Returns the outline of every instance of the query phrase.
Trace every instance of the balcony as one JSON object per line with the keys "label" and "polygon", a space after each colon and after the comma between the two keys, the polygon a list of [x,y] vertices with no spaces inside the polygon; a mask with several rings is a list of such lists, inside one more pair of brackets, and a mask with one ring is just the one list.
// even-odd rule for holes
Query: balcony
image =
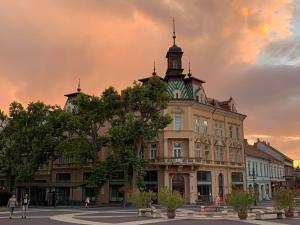
{"label": "balcony", "polygon": [[169,157],[167,158],[161,158],[151,159],[150,162],[151,164],[168,165],[202,165],[223,166],[227,166],[242,167],[245,165],[244,164],[240,162],[235,162],[219,161],[207,160],[202,158],[198,158],[178,157]]}

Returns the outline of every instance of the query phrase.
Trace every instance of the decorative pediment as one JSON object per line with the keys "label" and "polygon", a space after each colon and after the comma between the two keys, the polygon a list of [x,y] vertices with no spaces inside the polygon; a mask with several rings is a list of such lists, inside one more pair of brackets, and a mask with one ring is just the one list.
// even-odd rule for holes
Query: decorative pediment
{"label": "decorative pediment", "polygon": [[176,108],[174,108],[171,112],[174,114],[183,114],[184,112],[184,110],[182,108],[178,107]]}
{"label": "decorative pediment", "polygon": [[219,139],[220,140],[216,140],[215,143],[215,145],[220,146],[221,146],[225,147],[226,145],[224,141]]}

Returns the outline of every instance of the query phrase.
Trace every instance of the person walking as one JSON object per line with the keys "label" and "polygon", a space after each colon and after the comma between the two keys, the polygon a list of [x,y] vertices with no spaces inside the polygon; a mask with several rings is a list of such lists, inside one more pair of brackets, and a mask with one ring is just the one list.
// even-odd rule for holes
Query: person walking
{"label": "person walking", "polygon": [[13,213],[15,209],[18,205],[18,203],[15,195],[13,194],[9,200],[8,201],[7,206],[9,209],[10,214],[9,219],[12,219]]}
{"label": "person walking", "polygon": [[90,197],[88,195],[85,201],[85,208],[88,208],[90,203]]}
{"label": "person walking", "polygon": [[27,209],[28,211],[29,202],[30,202],[28,194],[26,194],[22,200],[21,204],[22,206],[22,219],[26,219]]}

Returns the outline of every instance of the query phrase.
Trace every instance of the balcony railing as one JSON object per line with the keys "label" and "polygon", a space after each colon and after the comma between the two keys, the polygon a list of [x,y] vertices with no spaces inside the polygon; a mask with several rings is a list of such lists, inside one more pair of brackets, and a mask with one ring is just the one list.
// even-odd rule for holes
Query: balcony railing
{"label": "balcony railing", "polygon": [[169,164],[188,165],[206,164],[213,165],[219,165],[236,166],[240,167],[244,165],[244,164],[240,162],[236,162],[220,161],[208,160],[201,158],[197,158],[179,157],[169,157],[165,158],[160,158],[152,159],[151,158],[150,163],[157,164]]}

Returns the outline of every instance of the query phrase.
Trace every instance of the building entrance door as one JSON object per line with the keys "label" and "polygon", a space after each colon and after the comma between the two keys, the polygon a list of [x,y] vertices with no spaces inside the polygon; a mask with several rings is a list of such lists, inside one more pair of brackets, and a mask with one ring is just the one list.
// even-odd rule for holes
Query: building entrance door
{"label": "building entrance door", "polygon": [[184,176],[180,174],[175,174],[172,179],[172,188],[173,192],[174,190],[178,191],[183,197],[185,194],[185,187]]}
{"label": "building entrance door", "polygon": [[222,197],[224,196],[224,178],[222,173],[220,173],[218,177],[219,187],[219,196]]}

